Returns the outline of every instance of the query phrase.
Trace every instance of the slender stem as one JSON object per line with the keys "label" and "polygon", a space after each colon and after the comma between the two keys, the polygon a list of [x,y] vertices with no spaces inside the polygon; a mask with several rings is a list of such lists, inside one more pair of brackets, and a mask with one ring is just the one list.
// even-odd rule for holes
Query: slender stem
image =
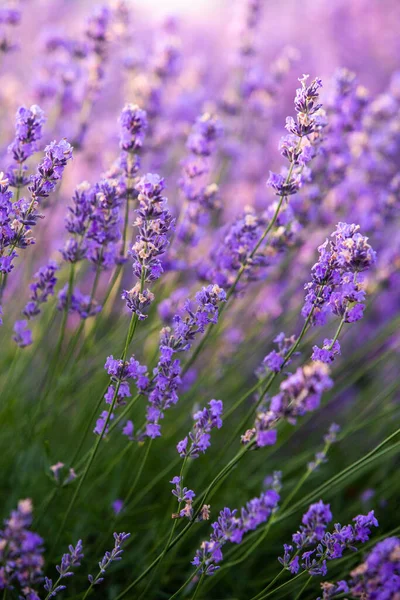
{"label": "slender stem", "polygon": [[[170,543],[167,549],[167,552],[172,549],[191,528],[196,521],[197,516],[200,512],[203,505],[213,489],[220,480],[224,478],[247,452],[252,448],[254,444],[250,443],[239,451],[223,469],[218,474],[213,480],[204,493],[193,516],[191,521],[182,529]],[[124,590],[119,594],[115,600],[119,600],[129,592],[154,569],[163,557],[164,553],[162,551],[145,570]]]}
{"label": "slender stem", "polygon": [[179,595],[187,586],[190,583],[200,570],[201,566],[199,566],[188,578],[180,588],[171,596],[170,596],[169,600],[175,600]]}
{"label": "slender stem", "polygon": [[297,575],[286,582],[282,584],[276,588],[270,591],[265,594],[263,592],[267,590],[269,588],[266,588],[259,594],[251,599],[252,600],[263,600],[268,597],[277,592],[288,585],[292,583],[307,573],[307,571],[303,571]]}
{"label": "slender stem", "polygon": [[259,596],[260,596],[266,591],[273,587],[275,583],[279,580],[285,571],[285,570],[283,567],[278,573],[264,589],[251,599],[252,600],[258,600]]}
{"label": "slender stem", "polygon": [[198,582],[193,595],[192,598],[192,600],[196,600],[195,599],[197,596],[202,583],[204,579],[205,573],[203,572]]}
{"label": "slender stem", "polygon": [[[115,387],[113,398],[109,409],[101,432],[92,448],[85,468],[80,478],[74,494],[64,515],[58,534],[54,543],[54,547],[56,546],[64,529],[66,523],[79,495],[80,491],[92,465],[94,461],[101,442],[107,430],[108,424],[115,406],[121,381],[118,381]],[[127,355],[129,344],[132,339],[137,326],[138,318],[136,312],[132,316],[129,329],[126,338],[125,346],[121,358],[124,361]]]}
{"label": "slender stem", "polygon": [[300,599],[302,594],[308,586],[312,579],[312,576],[310,576],[302,587],[297,595],[296,594],[295,600],[299,600]]}

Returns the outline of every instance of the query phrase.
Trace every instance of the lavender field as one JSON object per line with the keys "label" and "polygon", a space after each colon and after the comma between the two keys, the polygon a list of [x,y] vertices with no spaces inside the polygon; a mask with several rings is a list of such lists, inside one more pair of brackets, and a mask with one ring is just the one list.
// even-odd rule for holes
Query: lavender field
{"label": "lavender field", "polygon": [[103,0],[0,0],[0,600],[98,599],[111,600],[326,600],[331,599],[400,600],[400,357],[400,1],[392,0]]}

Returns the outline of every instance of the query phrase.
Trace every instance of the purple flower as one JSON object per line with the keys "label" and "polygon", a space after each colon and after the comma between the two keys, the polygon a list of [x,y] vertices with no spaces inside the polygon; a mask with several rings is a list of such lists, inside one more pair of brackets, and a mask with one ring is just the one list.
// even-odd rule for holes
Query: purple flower
{"label": "purple flower", "polygon": [[367,556],[364,562],[359,565],[350,573],[351,578],[348,582],[348,589],[351,594],[356,597],[360,597],[371,598],[371,600],[388,600],[391,598],[395,598],[400,588],[400,539],[396,537],[389,537],[376,544]]}
{"label": "purple flower", "polygon": [[137,105],[130,104],[126,104],[123,109],[119,118],[120,128],[120,145],[121,149],[127,152],[137,152],[142,146],[146,130],[148,125],[146,112],[138,107]]}
{"label": "purple flower", "polygon": [[266,490],[258,497],[252,499],[240,510],[239,515],[237,510],[232,510],[225,508],[221,511],[216,522],[212,523],[212,532],[209,540],[202,543],[192,562],[193,566],[200,567],[200,572],[209,575],[213,575],[218,568],[217,564],[223,560],[222,547],[228,542],[239,544],[242,540],[245,533],[253,530],[263,523],[267,522],[271,515],[277,508],[278,503],[280,499],[279,492],[281,486],[280,481],[280,474],[275,473],[272,482],[271,488]]}
{"label": "purple flower", "polygon": [[149,174],[142,177],[136,186],[138,193],[139,207],[136,211],[138,216],[135,223],[139,231],[135,243],[132,247],[130,253],[133,259],[133,272],[139,281],[130,291],[125,290],[122,296],[126,301],[129,310],[137,314],[140,320],[148,317],[144,312],[155,297],[149,290],[144,288],[145,284],[157,280],[163,272],[162,262],[160,258],[167,250],[169,243],[167,234],[174,226],[174,220],[169,212],[165,207],[167,200],[162,194],[164,187],[164,180],[157,175]]}
{"label": "purple flower", "polygon": [[[133,380],[137,388],[140,393],[145,393],[149,385],[149,379],[146,365],[141,365],[133,356],[127,361],[116,359],[112,355],[108,356],[104,367],[110,377],[111,384],[109,385],[104,397],[107,404],[114,404],[114,409],[125,404],[125,398],[131,396],[129,380]],[[108,413],[107,411],[103,411],[96,424],[94,431],[95,434],[102,435],[105,423]],[[128,421],[125,426],[122,433],[132,440],[134,429],[132,421]],[[112,413],[110,419],[114,419],[114,413]],[[106,429],[103,435],[107,433]]]}
{"label": "purple flower", "polygon": [[21,348],[31,345],[33,341],[32,334],[31,330],[27,328],[29,323],[25,320],[20,320],[15,322],[14,327],[14,334],[13,339],[17,344]]}
{"label": "purple flower", "polygon": [[[355,550],[354,543],[359,542],[367,542],[371,533],[371,527],[377,527],[378,523],[372,510],[366,515],[359,515],[353,519],[354,524],[342,526],[336,523],[332,532],[326,531],[327,525],[332,519],[332,514],[329,506],[320,501],[312,505],[302,519],[302,524],[298,532],[293,535],[293,541],[297,547],[298,551],[314,546],[314,548],[301,553],[301,568],[311,575],[327,575],[327,562],[341,557],[346,549]],[[284,557],[277,560],[288,570],[294,572],[290,567],[292,560],[292,546],[284,545]]]}
{"label": "purple flower", "polygon": [[[312,316],[311,321],[316,324],[325,324],[326,314],[330,312],[340,317],[346,322],[353,322],[362,318],[364,305],[360,303],[364,298],[365,294],[362,288],[359,273],[372,267],[376,259],[376,254],[368,243],[366,238],[359,233],[359,226],[353,224],[339,223],[331,236],[332,240],[327,240],[318,249],[320,255],[319,260],[312,268],[312,281],[304,286],[307,292],[302,313],[304,317]],[[322,356],[327,362],[334,356],[317,348],[316,354]]]}
{"label": "purple flower", "polygon": [[262,407],[257,413],[254,428],[242,435],[242,443],[246,444],[254,439],[259,447],[275,444],[277,439],[276,424],[281,418],[294,425],[298,417],[315,410],[319,405],[323,393],[332,387],[333,383],[329,376],[329,368],[321,362],[314,362],[300,368],[294,373],[290,375],[281,383],[278,394],[271,398],[267,407]]}
{"label": "purple flower", "polygon": [[313,348],[312,360],[316,361],[320,361],[328,364],[334,361],[334,357],[337,355],[340,355],[341,351],[339,342],[336,339],[335,343],[332,339],[325,339],[323,343],[322,349],[315,345]]}
{"label": "purple flower", "polygon": [[153,438],[161,435],[159,421],[163,418],[165,410],[176,404],[178,400],[178,390],[181,384],[181,367],[179,359],[174,359],[174,354],[189,350],[198,334],[203,333],[209,324],[217,322],[219,306],[226,298],[225,292],[218,285],[208,285],[195,295],[196,304],[188,299],[185,303],[183,315],[177,314],[173,320],[173,328],[167,327],[161,330],[159,349],[159,362],[153,372],[154,376],[147,391],[149,402],[147,413],[146,435]]}
{"label": "purple flower", "polygon": [[73,576],[72,568],[80,566],[81,562],[80,562],[84,555],[82,551],[83,547],[80,539],[74,548],[73,544],[69,546],[69,552],[62,556],[61,564],[56,566],[59,576],[57,581],[54,585],[52,580],[46,577],[45,578],[45,583],[44,588],[48,593],[50,598],[55,597],[57,593],[66,589],[65,585],[59,583],[62,579]]}
{"label": "purple flower", "polygon": [[11,590],[17,585],[20,590],[40,582],[43,578],[42,568],[44,564],[43,553],[43,539],[37,534],[30,530],[32,519],[32,504],[30,499],[19,500],[17,509],[12,511],[10,517],[4,521],[4,525],[0,532],[0,588]]}
{"label": "purple flower", "polygon": [[210,445],[210,433],[213,428],[222,428],[222,420],[223,404],[221,400],[211,400],[208,406],[197,412],[193,416],[195,422],[192,430],[189,434],[190,444],[188,448],[188,437],[184,438],[177,446],[178,453],[183,457],[197,458],[200,453],[204,453]]}
{"label": "purple flower", "polygon": [[31,294],[30,295],[30,300],[26,305],[23,311],[23,313],[29,320],[40,313],[40,305],[46,302],[49,296],[54,294],[54,289],[58,279],[55,277],[55,273],[59,268],[57,264],[53,261],[50,261],[46,266],[42,267],[35,273],[34,277],[36,281],[30,285]]}
{"label": "purple flower", "polygon": [[122,546],[125,542],[130,536],[130,533],[121,532],[120,534],[114,533],[114,547],[111,551],[107,551],[99,563],[99,572],[94,578],[92,575],[88,575],[88,579],[91,585],[91,587],[99,584],[104,580],[104,576],[107,570],[113,562],[120,561],[122,558],[123,550]]}
{"label": "purple flower", "polygon": [[[16,118],[15,139],[8,147],[8,151],[12,156],[14,161],[21,167],[22,163],[26,161],[32,154],[38,150],[37,143],[42,138],[42,126],[45,121],[44,113],[39,106],[34,105],[29,109],[22,106],[17,110]],[[23,172],[18,173],[18,169],[11,168],[9,174],[10,184],[14,187],[22,187],[22,185],[26,185],[27,181],[22,176]]]}

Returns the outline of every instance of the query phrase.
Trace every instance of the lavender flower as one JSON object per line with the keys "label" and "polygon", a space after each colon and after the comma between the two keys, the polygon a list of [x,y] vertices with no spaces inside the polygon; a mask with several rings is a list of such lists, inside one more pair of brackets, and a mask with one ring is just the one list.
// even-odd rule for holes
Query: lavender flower
{"label": "lavender flower", "polygon": [[[222,421],[221,417],[223,409],[223,404],[221,400],[211,400],[209,403],[209,408],[206,407],[194,414],[193,417],[195,422],[192,431],[181,441],[177,444],[177,450],[181,457],[197,458],[200,453],[204,453],[210,445],[210,433],[213,428],[222,428]],[[190,438],[190,446],[188,446]]]}
{"label": "lavender flower", "polygon": [[14,141],[9,145],[8,150],[17,166],[12,166],[8,169],[7,176],[12,187],[21,188],[25,186],[29,183],[29,178],[26,174],[26,168],[23,163],[35,152],[39,149],[37,142],[42,138],[42,126],[45,121],[44,113],[39,106],[35,105],[28,109],[22,106],[18,110],[16,116],[16,128]]}
{"label": "lavender flower", "polygon": [[66,586],[59,583],[64,579],[74,575],[72,569],[76,567],[80,566],[81,562],[80,562],[84,555],[82,551],[83,547],[80,539],[74,548],[73,544],[69,546],[69,552],[64,554],[62,557],[61,564],[56,566],[59,576],[54,585],[52,580],[46,577],[45,578],[45,583],[44,588],[48,593],[48,598],[55,597],[60,592],[66,589]]}
{"label": "lavender flower", "polygon": [[[284,362],[286,365],[290,364],[290,360],[285,362],[285,356],[289,350],[295,342],[295,336],[287,337],[282,331],[273,341],[278,347],[278,351],[274,350],[264,357],[263,365],[272,372],[276,373],[280,372]],[[261,368],[260,370],[260,376],[261,374]]]}
{"label": "lavender flower", "polygon": [[90,586],[91,588],[96,585],[100,584],[104,579],[104,575],[113,562],[119,561],[122,559],[122,555],[123,551],[122,546],[126,540],[130,537],[130,533],[125,533],[123,532],[119,534],[114,533],[114,547],[111,551],[107,551],[102,559],[99,563],[99,572],[94,578],[92,575],[88,575],[88,579],[91,585]]}
{"label": "lavender flower", "polygon": [[[360,285],[362,281],[360,273],[367,270],[375,263],[376,255],[374,251],[368,243],[367,238],[359,233],[359,225],[339,223],[330,240],[326,240],[318,249],[320,256],[319,260],[312,268],[312,281],[305,286],[307,292],[304,306],[302,312],[303,316],[311,318],[314,324],[321,325],[325,323],[327,313],[329,312],[342,318],[343,322],[350,323],[361,319],[365,305],[361,303],[365,296],[365,292]],[[337,344],[334,350],[334,340],[325,340],[323,349],[314,346],[314,355],[324,358],[326,362],[330,362],[341,348]]]}
{"label": "lavender flower", "polygon": [[145,311],[151,303],[154,297],[150,290],[144,288],[145,284],[157,280],[163,272],[162,263],[160,258],[167,250],[169,243],[167,234],[174,226],[174,220],[169,212],[165,207],[166,198],[161,195],[164,188],[164,180],[157,175],[147,174],[138,183],[136,188],[139,193],[138,198],[140,205],[136,211],[138,215],[135,225],[139,228],[139,233],[130,253],[133,259],[133,273],[140,281],[130,290],[125,290],[122,296],[131,312],[135,312],[140,320],[147,318]]}
{"label": "lavender flower", "polygon": [[[124,399],[131,396],[130,387],[128,381],[131,379],[135,381],[137,388],[140,393],[145,393],[149,385],[149,380],[147,372],[147,367],[142,365],[132,356],[129,361],[116,360],[112,355],[107,358],[105,365],[105,369],[110,376],[111,382],[104,397],[107,404],[112,405],[114,400],[114,406],[117,408],[125,403]],[[108,413],[107,411],[103,411],[96,423],[94,431],[95,435],[101,435],[103,431],[104,426]],[[115,418],[112,412],[110,419]],[[125,435],[129,434],[126,430]]]}
{"label": "lavender flower", "polygon": [[[332,518],[330,507],[321,501],[312,505],[303,517],[299,531],[292,536],[293,541],[297,549],[296,555],[292,556],[293,549],[292,545],[284,545],[284,556],[278,559],[284,568],[295,574],[301,569],[305,570],[311,575],[327,575],[327,561],[334,560],[341,557],[346,549],[355,550],[354,544],[358,542],[365,543],[369,539],[371,532],[371,527],[377,527],[378,523],[374,515],[374,511],[370,511],[367,515],[359,515],[353,519],[354,524],[343,526],[336,524],[332,533],[326,531],[328,525]],[[314,546],[313,549],[300,552],[305,549]]]}
{"label": "lavender flower", "polygon": [[31,345],[33,341],[32,337],[32,333],[28,327],[28,322],[25,320],[17,320],[14,325],[14,332],[13,339],[17,344],[21,348]]}
{"label": "lavender flower", "polygon": [[176,497],[180,508],[182,503],[185,502],[185,506],[176,513],[172,513],[172,518],[180,518],[185,517],[191,519],[193,515],[193,511],[192,504],[193,500],[196,495],[194,491],[182,486],[182,480],[181,476],[174,476],[170,483],[174,485],[175,489],[172,490],[172,494]]}
{"label": "lavender flower", "polygon": [[204,573],[209,576],[213,575],[219,568],[218,563],[223,560],[222,548],[228,541],[239,545],[243,538],[244,534],[255,529],[261,524],[267,522],[271,515],[276,510],[280,498],[279,494],[280,486],[280,477],[275,477],[271,488],[262,493],[259,497],[254,498],[247,503],[241,510],[239,514],[237,510],[231,510],[225,507],[220,513],[217,521],[212,524],[212,533],[209,540],[202,543],[191,564],[200,569],[200,573]]}
{"label": "lavender flower", "polygon": [[120,128],[120,146],[123,151],[132,154],[136,153],[142,146],[146,130],[148,125],[146,112],[136,105],[130,104],[126,104],[123,109],[119,118]]}
{"label": "lavender flower", "polygon": [[32,504],[30,499],[20,500],[17,509],[13,510],[9,518],[4,521],[4,526],[0,531],[0,590],[13,590],[17,584],[20,590],[40,582],[43,577],[42,570],[44,562],[43,556],[43,539],[37,534],[30,530],[32,519]]}
{"label": "lavender flower", "polygon": [[217,322],[219,304],[225,301],[226,297],[225,293],[218,285],[210,285],[196,294],[196,305],[189,300],[185,302],[184,315],[177,314],[174,319],[172,329],[168,327],[161,330],[159,350],[160,356],[158,364],[154,371],[154,376],[148,390],[149,404],[147,410],[147,419],[145,435],[151,438],[155,438],[161,435],[159,421],[163,418],[165,410],[176,404],[178,400],[178,390],[181,384],[181,367],[179,359],[173,359],[174,354],[186,351],[190,349],[197,335],[204,332],[208,324]]}
{"label": "lavender flower", "polygon": [[199,239],[198,229],[200,225],[206,225],[208,221],[208,213],[217,207],[217,198],[218,186],[214,183],[205,185],[201,183],[210,169],[210,157],[215,151],[215,142],[222,132],[221,123],[214,117],[208,113],[204,113],[196,121],[188,138],[187,147],[191,154],[185,161],[183,165],[183,175],[179,183],[185,199],[182,217],[178,231],[178,237],[187,244],[196,245]]}
{"label": "lavender flower", "polygon": [[271,398],[268,405],[258,411],[253,429],[249,430],[242,437],[242,443],[246,444],[254,439],[258,447],[275,444],[277,439],[276,423],[283,418],[294,425],[299,417],[318,408],[323,393],[332,387],[333,383],[329,376],[329,369],[323,362],[314,362],[298,369],[281,383],[278,394]]}
{"label": "lavender flower", "polygon": [[32,196],[32,200],[34,203],[48,197],[62,177],[63,173],[68,161],[72,158],[72,146],[64,139],[59,142],[53,141],[45,148],[45,157],[39,165],[37,169],[37,174],[33,177],[30,185],[28,188]]}
{"label": "lavender flower", "polygon": [[30,295],[30,301],[28,302],[23,310],[23,314],[29,319],[41,313],[40,305],[46,302],[49,296],[54,294],[54,289],[58,279],[55,277],[55,273],[59,268],[57,264],[53,261],[49,261],[47,265],[39,269],[34,276],[37,281],[31,284],[30,285],[31,294]]}
{"label": "lavender flower", "polygon": [[350,573],[351,578],[348,582],[348,590],[353,597],[367,598],[373,600],[382,600],[396,597],[396,593],[398,593],[400,584],[400,539],[396,537],[389,537],[375,545],[362,564],[357,567]]}

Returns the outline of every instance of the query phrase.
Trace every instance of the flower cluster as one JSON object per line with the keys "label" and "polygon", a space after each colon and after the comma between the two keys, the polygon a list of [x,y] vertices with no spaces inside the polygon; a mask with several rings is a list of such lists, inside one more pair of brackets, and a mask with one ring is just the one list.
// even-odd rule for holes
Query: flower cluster
{"label": "flower cluster", "polygon": [[[176,497],[179,504],[179,513],[172,513],[172,518],[180,518],[185,517],[191,519],[193,514],[192,502],[196,495],[194,491],[182,486],[182,476],[174,476],[170,483],[174,485],[175,489],[172,490],[172,494]],[[181,510],[180,508],[184,501],[185,505]]]}
{"label": "flower cluster", "polygon": [[278,347],[278,351],[274,350],[264,357],[263,366],[267,368],[270,372],[276,373],[280,372],[284,364],[286,365],[290,364],[290,359],[289,361],[285,361],[286,354],[296,341],[294,336],[286,337],[282,331],[273,341]]}
{"label": "flower cluster", "polygon": [[192,562],[195,567],[199,568],[200,572],[212,576],[219,567],[217,563],[221,562],[223,559],[222,547],[228,542],[240,544],[245,533],[254,530],[263,523],[267,522],[271,515],[276,510],[280,498],[279,494],[280,486],[280,477],[278,476],[273,479],[272,487],[264,491],[261,495],[250,500],[240,511],[224,508],[220,513],[216,522],[212,523],[212,533],[209,540],[202,543]]}
{"label": "flower cluster", "polygon": [[34,277],[36,281],[30,285],[31,294],[30,295],[30,301],[24,306],[23,313],[29,320],[40,313],[40,305],[47,302],[47,300],[50,295],[54,295],[54,290],[57,280],[55,274],[59,267],[54,261],[49,261],[48,264],[41,268],[35,273]]}
{"label": "flower cluster", "polygon": [[[316,324],[321,325],[325,323],[326,317],[329,312],[341,318],[344,323],[352,323],[362,318],[364,307],[363,301],[365,293],[361,286],[362,280],[359,273],[366,271],[375,263],[376,255],[374,251],[368,243],[368,238],[359,233],[359,225],[339,223],[330,240],[326,240],[318,249],[320,256],[318,261],[312,268],[312,281],[304,286],[307,292],[302,314]],[[323,348],[314,347],[313,358],[330,363],[340,351],[340,347],[336,339],[324,341]]]}
{"label": "flower cluster", "polygon": [[177,450],[181,457],[197,458],[200,453],[204,453],[210,445],[210,433],[213,428],[222,428],[222,420],[223,404],[221,400],[210,400],[209,406],[198,411],[192,416],[195,422],[192,431],[181,441],[177,444]]}
{"label": "flower cluster", "polygon": [[12,511],[11,516],[5,520],[4,525],[0,532],[0,590],[12,590],[17,586],[20,591],[24,588],[29,588],[42,580],[43,576],[42,571],[44,562],[43,553],[43,539],[37,534],[30,530],[32,519],[32,502],[28,499],[19,501],[17,509]]}
{"label": "flower cluster", "polygon": [[151,291],[144,288],[145,284],[157,280],[163,272],[162,262],[160,258],[167,250],[169,243],[167,234],[174,226],[174,220],[166,207],[166,199],[162,194],[165,186],[164,180],[157,175],[149,174],[140,179],[136,187],[138,193],[139,207],[136,211],[138,215],[135,224],[139,232],[130,253],[133,259],[133,273],[139,280],[131,290],[125,290],[122,296],[126,301],[127,307],[142,320],[148,317],[144,311],[151,303],[154,297]]}
{"label": "flower cluster", "polygon": [[222,125],[217,118],[208,113],[203,113],[196,121],[188,138],[187,147],[191,154],[183,163],[183,173],[179,184],[183,194],[185,201],[182,217],[178,231],[178,238],[187,244],[196,245],[199,240],[199,226],[208,223],[209,212],[217,207],[217,200],[218,186],[214,183],[203,183],[210,168],[210,158],[215,151],[215,142],[222,132]]}
{"label": "flower cluster", "polygon": [[289,116],[286,120],[286,128],[290,134],[281,139],[280,148],[281,154],[290,162],[290,169],[281,174],[271,172],[267,184],[274,189],[279,197],[286,197],[295,194],[302,185],[302,172],[305,166],[314,156],[315,135],[325,124],[320,112],[322,105],[318,102],[320,89],[322,85],[321,79],[316,78],[307,86],[308,75],[304,75],[300,80],[302,87],[297,89],[294,103],[296,114],[296,120]]}
{"label": "flower cluster", "polygon": [[277,439],[276,425],[279,420],[283,419],[292,424],[296,423],[297,418],[318,408],[323,393],[332,387],[333,383],[329,375],[329,368],[321,362],[313,362],[297,369],[281,383],[278,394],[271,398],[268,405],[257,413],[254,428],[248,431],[242,437],[242,442],[246,444],[254,439],[258,447],[275,444]]}
{"label": "flower cluster", "polygon": [[64,554],[61,560],[61,564],[56,566],[59,576],[58,580],[53,584],[52,580],[46,577],[45,578],[45,583],[44,588],[48,593],[50,598],[55,597],[60,592],[66,589],[66,585],[59,583],[64,579],[73,576],[73,568],[80,566],[81,562],[80,562],[84,555],[82,551],[83,549],[82,542],[80,539],[74,548],[73,544],[69,546],[69,552]]}
{"label": "flower cluster", "polygon": [[[13,267],[13,261],[17,254],[14,248],[24,248],[36,241],[30,235],[32,228],[41,216],[38,211],[39,201],[49,196],[61,178],[67,162],[72,158],[72,148],[67,141],[61,140],[58,144],[54,141],[45,148],[45,157],[38,166],[36,175],[32,177],[31,182],[28,189],[31,195],[31,201],[23,198],[11,203],[11,196],[8,189],[9,181],[2,176],[0,186],[0,199],[2,211],[2,222],[0,246],[0,272],[9,273]],[[4,251],[7,247],[9,250],[7,255]]]}
{"label": "flower cluster", "polygon": [[[356,550],[354,546],[357,542],[364,543],[369,539],[372,527],[377,527],[378,523],[374,515],[374,511],[370,511],[367,515],[359,515],[353,519],[353,523],[342,527],[340,524],[335,524],[333,532],[327,532],[327,527],[332,519],[332,514],[329,506],[321,501],[310,506],[307,512],[303,515],[302,524],[297,532],[292,537],[293,542],[297,549],[293,556],[293,545],[284,544],[284,556],[278,559],[285,569],[296,575],[301,568],[311,575],[327,575],[327,561],[341,558],[345,549]],[[316,546],[311,550],[301,551],[312,546]]]}
{"label": "flower cluster", "polygon": [[154,371],[154,376],[148,390],[149,402],[147,410],[147,421],[145,435],[151,438],[155,438],[161,435],[159,420],[163,418],[165,410],[176,404],[178,400],[178,390],[181,383],[181,367],[179,359],[174,359],[174,354],[189,350],[198,334],[203,333],[208,325],[217,323],[219,306],[226,298],[225,292],[217,285],[209,285],[196,294],[196,304],[189,300],[185,302],[184,315],[177,314],[174,319],[172,328],[166,327],[161,331],[160,342],[160,356],[158,364]]}
{"label": "flower cluster", "polygon": [[357,567],[350,573],[351,578],[348,582],[348,590],[355,598],[367,598],[371,600],[383,600],[391,598],[395,598],[400,588],[400,539],[396,537],[389,537],[375,545],[362,564]]}
{"label": "flower cluster", "polygon": [[[149,379],[147,373],[147,367],[142,365],[132,356],[129,361],[124,361],[116,359],[111,355],[106,359],[105,368],[111,379],[111,382],[104,397],[107,404],[117,407],[123,405],[124,399],[131,396],[129,380],[133,380],[139,392],[144,393],[149,385]],[[104,430],[108,415],[108,411],[103,411],[96,423],[94,431],[95,435],[105,435],[108,429]],[[133,426],[131,432],[125,428],[124,433],[130,436],[133,432]],[[114,417],[112,412],[108,420]]]}
{"label": "flower cluster", "polygon": [[7,172],[7,176],[12,187],[21,188],[29,183],[29,179],[26,175],[27,168],[24,164],[29,157],[38,150],[38,142],[42,136],[42,127],[45,121],[44,113],[39,106],[33,105],[28,109],[22,106],[18,110],[16,116],[16,123],[15,138],[8,148],[8,150],[17,166],[10,166]]}
{"label": "flower cluster", "polygon": [[102,559],[99,563],[99,572],[94,578],[92,575],[88,575],[88,579],[91,585],[92,586],[100,584],[104,580],[104,576],[107,570],[113,562],[116,562],[122,560],[123,549],[122,546],[130,536],[130,533],[121,532],[120,534],[114,533],[114,548],[110,551],[106,551]]}

